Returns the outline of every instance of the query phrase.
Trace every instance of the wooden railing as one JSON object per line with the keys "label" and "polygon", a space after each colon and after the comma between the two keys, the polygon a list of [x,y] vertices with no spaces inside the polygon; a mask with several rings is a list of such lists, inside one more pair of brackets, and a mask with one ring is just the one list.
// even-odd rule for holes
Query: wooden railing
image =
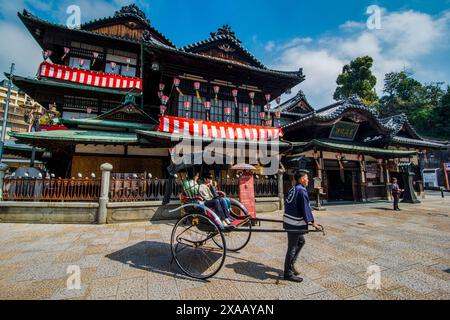
{"label": "wooden railing", "polygon": [[56,178],[21,178],[9,177],[4,179],[3,190],[3,200],[20,201],[98,201],[100,194],[100,189],[101,183],[100,179],[83,178],[74,178],[68,179]]}

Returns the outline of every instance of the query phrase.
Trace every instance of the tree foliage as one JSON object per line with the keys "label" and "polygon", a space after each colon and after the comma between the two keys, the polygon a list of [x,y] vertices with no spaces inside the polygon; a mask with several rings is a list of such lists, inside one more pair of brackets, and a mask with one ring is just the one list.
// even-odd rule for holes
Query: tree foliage
{"label": "tree foliage", "polygon": [[338,77],[336,83],[338,85],[333,96],[335,100],[344,99],[356,94],[367,106],[373,106],[377,101],[377,96],[374,88],[377,82],[376,78],[372,73],[371,68],[373,64],[373,59],[367,55],[363,57],[359,57],[352,61],[348,65],[344,65],[342,73]]}
{"label": "tree foliage", "polygon": [[449,123],[448,90],[446,94],[442,87],[443,83],[437,82],[427,84],[423,84],[412,77],[412,72],[402,71],[400,72],[391,72],[386,74],[383,92],[384,94],[380,100],[379,112],[381,116],[389,116],[401,113],[405,113],[410,121],[419,131],[424,132],[428,135],[433,135],[439,137],[449,137],[450,128]]}

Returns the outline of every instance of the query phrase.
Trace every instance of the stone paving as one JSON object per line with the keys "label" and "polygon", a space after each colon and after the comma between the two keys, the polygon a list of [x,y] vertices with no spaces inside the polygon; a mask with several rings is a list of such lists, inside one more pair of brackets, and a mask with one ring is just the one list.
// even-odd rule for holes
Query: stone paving
{"label": "stone paving", "polygon": [[[229,253],[222,269],[216,276],[208,281],[195,281],[184,276],[175,264],[170,264],[170,238],[173,222],[139,223],[112,225],[66,225],[0,224],[0,299],[247,299],[450,299],[450,196],[442,199],[436,194],[431,194],[419,204],[401,204],[403,211],[397,212],[390,210],[392,204],[385,202],[351,205],[328,206],[326,211],[316,213],[317,220],[326,227],[326,236],[317,233],[306,236],[307,243],[296,265],[305,280],[299,284],[280,280],[286,246],[285,234],[253,234],[249,245],[239,253]],[[381,290],[370,290],[367,285],[367,267],[377,265],[381,270]],[[68,266],[79,266],[81,273],[81,289],[67,289]],[[277,227],[269,224],[263,227]]]}

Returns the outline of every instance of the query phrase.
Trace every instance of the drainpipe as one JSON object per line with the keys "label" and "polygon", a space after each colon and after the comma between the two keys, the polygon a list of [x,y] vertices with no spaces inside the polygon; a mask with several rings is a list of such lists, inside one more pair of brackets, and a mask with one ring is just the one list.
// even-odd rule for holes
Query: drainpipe
{"label": "drainpipe", "polygon": [[101,181],[101,191],[99,200],[98,217],[98,224],[106,224],[107,220],[107,205],[109,201],[110,176],[113,167],[110,163],[105,163],[100,166],[102,172]]}

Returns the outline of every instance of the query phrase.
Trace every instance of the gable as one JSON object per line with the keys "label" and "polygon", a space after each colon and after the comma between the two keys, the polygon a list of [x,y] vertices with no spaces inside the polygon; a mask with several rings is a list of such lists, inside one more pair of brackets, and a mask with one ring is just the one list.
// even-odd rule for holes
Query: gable
{"label": "gable", "polygon": [[314,110],[313,109],[305,100],[304,100],[302,100],[300,101],[286,110],[286,111],[301,114],[308,113]]}
{"label": "gable", "polygon": [[228,25],[224,25],[215,32],[210,32],[211,38],[191,44],[181,48],[181,50],[202,55],[237,63],[251,66],[263,69],[267,69],[260,61],[241,45],[241,41],[237,39],[235,34]]}
{"label": "gable", "polygon": [[210,45],[208,47],[190,51],[196,53],[203,55],[225,60],[233,62],[257,67],[260,67],[251,57],[243,52],[240,48],[233,44],[225,41],[221,41]]}
{"label": "gable", "polygon": [[147,27],[141,22],[135,19],[131,18],[121,21],[118,19],[114,19],[114,20],[96,27],[88,29],[90,31],[102,34],[127,38],[138,40],[141,39],[143,34]]}

